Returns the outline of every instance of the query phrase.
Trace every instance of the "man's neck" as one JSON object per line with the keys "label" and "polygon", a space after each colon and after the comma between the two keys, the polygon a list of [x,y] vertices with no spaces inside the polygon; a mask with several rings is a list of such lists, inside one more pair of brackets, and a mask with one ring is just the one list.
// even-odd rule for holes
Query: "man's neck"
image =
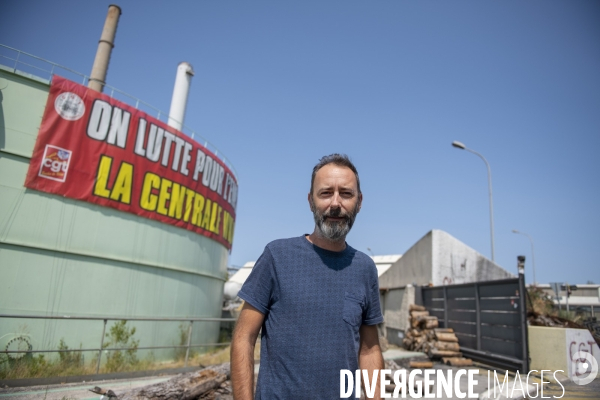
{"label": "man's neck", "polygon": [[340,252],[345,250],[346,246],[345,237],[340,239],[339,241],[332,241],[320,235],[320,233],[315,229],[312,234],[305,236],[307,240],[316,246],[323,249],[336,252]]}

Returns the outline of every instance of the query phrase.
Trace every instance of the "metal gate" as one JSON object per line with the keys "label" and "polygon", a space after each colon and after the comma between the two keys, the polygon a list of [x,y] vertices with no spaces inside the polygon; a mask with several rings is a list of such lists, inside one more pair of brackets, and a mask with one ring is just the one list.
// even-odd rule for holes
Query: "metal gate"
{"label": "metal gate", "polygon": [[529,373],[529,367],[525,291],[524,278],[520,273],[519,278],[435,287],[422,287],[423,304],[431,315],[438,317],[440,327],[453,329],[459,340],[460,348],[464,355],[480,362],[505,369]]}

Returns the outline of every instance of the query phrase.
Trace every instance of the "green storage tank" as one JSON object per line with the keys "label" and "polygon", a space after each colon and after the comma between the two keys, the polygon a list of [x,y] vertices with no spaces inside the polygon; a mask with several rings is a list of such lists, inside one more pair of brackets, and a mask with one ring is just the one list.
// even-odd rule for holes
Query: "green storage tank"
{"label": "green storage tank", "polygon": [[[229,250],[221,243],[188,230],[114,209],[25,188],[24,183],[49,93],[50,81],[0,64],[0,314],[55,316],[92,316],[116,318],[169,318],[220,317]],[[56,349],[61,339],[71,348],[99,348],[104,321],[0,318],[0,350],[4,350],[15,337],[25,337],[34,350]],[[135,338],[141,347],[178,345],[183,331],[187,331],[189,323],[171,322],[128,322],[136,328]],[[194,322],[192,343],[215,343],[219,334],[219,321]],[[170,359],[174,353],[173,349],[153,351],[155,359]],[[94,353],[85,353],[86,362],[95,357]],[[107,333],[115,321],[108,321]]]}

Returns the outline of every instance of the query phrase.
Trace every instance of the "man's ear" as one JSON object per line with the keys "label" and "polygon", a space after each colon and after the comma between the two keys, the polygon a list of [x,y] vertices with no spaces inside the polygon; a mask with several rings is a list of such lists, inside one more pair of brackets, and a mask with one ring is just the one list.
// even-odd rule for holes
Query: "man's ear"
{"label": "man's ear", "polygon": [[312,199],[312,195],[309,191],[307,198],[309,203],[309,207],[312,213],[313,211],[314,213],[314,205]]}
{"label": "man's ear", "polygon": [[361,206],[362,208],[362,203],[363,197],[362,193],[359,193],[358,200],[358,211],[356,212],[360,212]]}

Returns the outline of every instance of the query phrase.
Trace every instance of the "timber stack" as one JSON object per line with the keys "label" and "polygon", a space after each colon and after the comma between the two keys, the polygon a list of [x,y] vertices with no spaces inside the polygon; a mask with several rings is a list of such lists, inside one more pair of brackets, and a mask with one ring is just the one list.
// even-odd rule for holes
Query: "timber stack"
{"label": "timber stack", "polygon": [[423,306],[411,304],[409,309],[410,311],[410,327],[406,330],[403,342],[404,347],[408,350],[426,353],[430,359],[440,359],[446,364],[454,366],[470,366],[474,362],[470,359],[461,356],[459,341],[452,328],[439,328],[439,322],[437,316],[430,316],[428,310]]}

